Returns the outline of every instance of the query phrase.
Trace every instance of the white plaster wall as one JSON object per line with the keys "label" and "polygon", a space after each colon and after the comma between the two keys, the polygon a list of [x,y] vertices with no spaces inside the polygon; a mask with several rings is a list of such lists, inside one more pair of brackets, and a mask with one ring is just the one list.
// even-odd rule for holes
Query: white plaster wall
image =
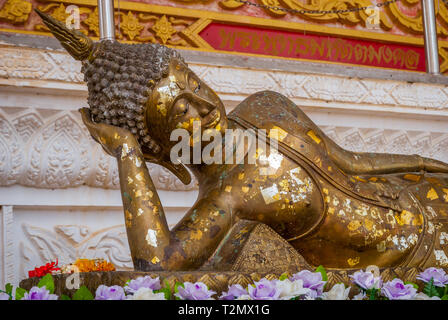
{"label": "white plaster wall", "polygon": [[[17,283],[25,276],[27,270],[57,258],[64,264],[80,257],[104,257],[113,262],[121,269],[132,268],[123,223],[116,164],[89,136],[80,119],[77,109],[86,106],[87,93],[80,72],[80,64],[61,51],[44,50],[0,44],[0,204],[2,208],[0,212],[0,288],[7,282]],[[448,162],[448,87],[440,84],[410,83],[400,81],[364,79],[307,73],[225,67],[195,63],[190,67],[221,96],[229,111],[249,94],[267,89],[283,93],[294,101],[339,144],[351,150],[377,152],[416,153]],[[160,193],[170,226],[175,224],[196,199],[195,182],[185,187],[170,173],[156,166],[150,166],[151,175]]]}

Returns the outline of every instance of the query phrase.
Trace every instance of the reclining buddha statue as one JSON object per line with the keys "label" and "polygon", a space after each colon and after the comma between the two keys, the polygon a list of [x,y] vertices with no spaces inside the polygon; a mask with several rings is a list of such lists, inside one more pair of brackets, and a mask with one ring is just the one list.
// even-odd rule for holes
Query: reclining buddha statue
{"label": "reclining buddha statue", "polygon": [[[106,152],[117,159],[125,223],[134,269],[142,271],[175,270],[255,270],[267,265],[287,269],[292,265],[310,267],[321,265],[328,268],[349,269],[375,265],[379,267],[448,267],[448,165],[439,161],[414,155],[352,152],[342,149],[311,121],[291,100],[276,92],[262,91],[249,96],[227,115],[222,102],[215,92],[199,79],[175,50],[156,44],[126,44],[115,41],[93,41],[78,31],[69,29],[51,17],[39,12],[44,22],[72,57],[82,62],[82,69],[88,88],[88,108],[81,109],[82,119],[91,135]],[[256,135],[276,129],[276,150],[256,152],[254,162],[232,163],[197,161],[171,162],[171,149],[179,143],[171,138],[173,130],[183,128],[190,134],[188,148],[194,148],[194,122],[199,122],[201,135],[211,129],[223,134],[229,130],[248,130]],[[198,180],[198,197],[194,205],[170,231],[156,190],[146,165],[148,161],[168,169],[185,184],[191,183],[191,172]],[[224,137],[218,146],[222,151],[228,142]],[[244,159],[250,155],[245,147]],[[201,144],[202,151],[209,145]]]}

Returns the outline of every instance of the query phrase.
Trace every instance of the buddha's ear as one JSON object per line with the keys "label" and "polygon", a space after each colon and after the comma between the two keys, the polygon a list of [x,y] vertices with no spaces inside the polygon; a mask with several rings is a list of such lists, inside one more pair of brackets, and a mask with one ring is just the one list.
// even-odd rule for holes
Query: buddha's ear
{"label": "buddha's ear", "polygon": [[176,164],[172,163],[168,156],[157,157],[149,153],[143,152],[144,157],[146,161],[160,165],[164,167],[174,174],[176,177],[180,179],[182,183],[186,185],[190,184],[191,180],[191,175],[184,165],[180,163]]}

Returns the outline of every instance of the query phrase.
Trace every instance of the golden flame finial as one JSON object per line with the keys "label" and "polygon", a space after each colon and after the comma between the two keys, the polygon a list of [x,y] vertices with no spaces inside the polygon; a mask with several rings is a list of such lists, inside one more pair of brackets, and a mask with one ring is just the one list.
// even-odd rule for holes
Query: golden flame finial
{"label": "golden flame finial", "polygon": [[64,25],[64,24],[50,16],[37,9],[35,10],[41,18],[43,22],[50,30],[53,35],[58,39],[61,44],[68,52],[74,59],[82,61],[88,59],[90,55],[93,50],[93,43],[91,39],[80,32],[76,30],[71,30]]}

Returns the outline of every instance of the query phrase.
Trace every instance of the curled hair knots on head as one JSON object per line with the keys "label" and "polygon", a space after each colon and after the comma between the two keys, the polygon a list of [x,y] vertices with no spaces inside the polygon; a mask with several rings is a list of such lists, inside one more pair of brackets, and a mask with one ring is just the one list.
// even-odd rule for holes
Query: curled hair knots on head
{"label": "curled hair knots on head", "polygon": [[168,74],[170,60],[174,58],[184,61],[176,51],[158,44],[124,44],[114,41],[103,41],[98,44],[94,58],[83,63],[82,70],[89,94],[88,99],[93,121],[118,126],[130,130],[137,138],[140,144],[154,153],[160,152],[160,146],[150,137],[145,121],[145,106],[151,91],[157,82]]}

